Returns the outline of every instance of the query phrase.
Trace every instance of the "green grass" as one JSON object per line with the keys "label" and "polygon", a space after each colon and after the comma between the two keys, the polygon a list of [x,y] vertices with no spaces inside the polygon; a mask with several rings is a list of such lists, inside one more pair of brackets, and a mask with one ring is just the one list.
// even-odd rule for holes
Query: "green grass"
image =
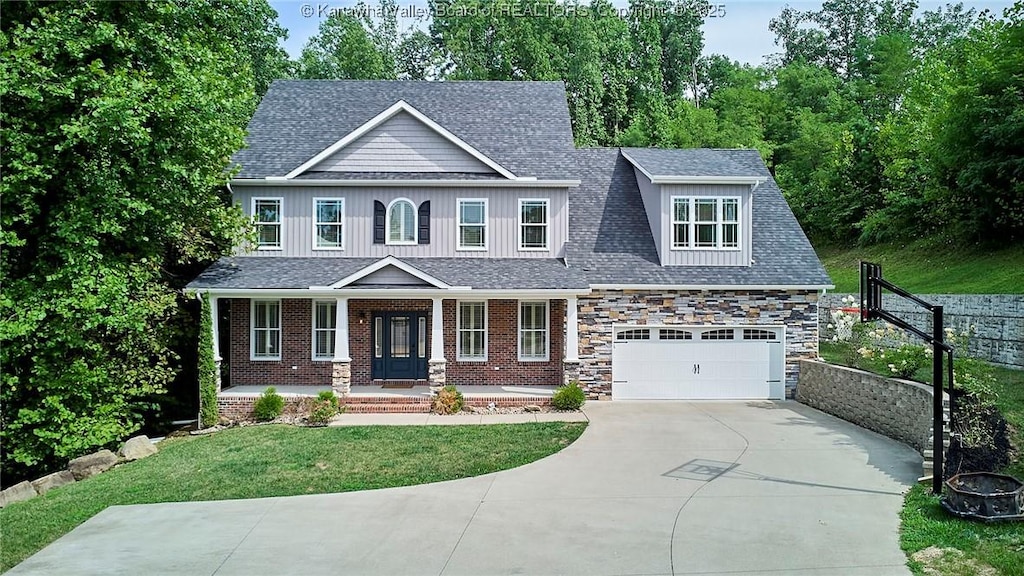
{"label": "green grass", "polygon": [[888,244],[854,248],[821,246],[816,250],[836,287],[836,292],[857,292],[859,288],[859,261],[864,260],[881,264],[886,279],[913,293],[924,294],[967,293],[990,294],[1007,293],[1024,294],[1024,245],[995,250],[938,245],[932,240],[903,244]]}
{"label": "green grass", "polygon": [[[901,514],[901,546],[908,556],[927,547],[954,548],[964,552],[966,559],[972,559],[994,567],[1002,574],[1010,576],[1024,576],[1024,523],[986,524],[962,520],[952,517],[939,506],[939,497],[931,495],[929,486],[917,485],[907,494]],[[1012,428],[1012,442],[1017,451],[1013,461],[1003,472],[1024,479],[1024,371],[1008,369],[994,366],[996,404]],[[856,365],[854,346],[846,343],[820,342],[819,352],[824,359],[835,364]],[[973,574],[971,567],[953,563],[942,566],[943,574]],[[908,564],[915,574],[924,574],[923,566],[913,561]],[[914,376],[918,379],[927,382],[929,372],[927,367]]]}
{"label": "green grass", "polygon": [[53,490],[37,498],[0,509],[1,536],[0,571],[7,570],[104,509],[114,505],[249,498],[353,491],[428,483],[480,475],[523,465],[557,452],[578,438],[587,424],[558,422],[515,425],[305,428],[278,425],[230,429],[206,436],[174,438],[161,442],[159,454],[114,469],[96,477]]}

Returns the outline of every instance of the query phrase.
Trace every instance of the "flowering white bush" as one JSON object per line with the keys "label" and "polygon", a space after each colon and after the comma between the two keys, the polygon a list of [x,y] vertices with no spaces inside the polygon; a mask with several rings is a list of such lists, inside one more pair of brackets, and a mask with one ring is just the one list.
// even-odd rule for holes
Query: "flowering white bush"
{"label": "flowering white bush", "polygon": [[833,322],[828,325],[829,329],[834,330],[834,334],[832,340],[836,342],[846,342],[851,340],[853,333],[853,326],[859,318],[859,314],[847,311],[847,309],[853,308],[856,303],[856,298],[850,294],[842,298],[843,307],[838,309],[833,309],[830,313]]}

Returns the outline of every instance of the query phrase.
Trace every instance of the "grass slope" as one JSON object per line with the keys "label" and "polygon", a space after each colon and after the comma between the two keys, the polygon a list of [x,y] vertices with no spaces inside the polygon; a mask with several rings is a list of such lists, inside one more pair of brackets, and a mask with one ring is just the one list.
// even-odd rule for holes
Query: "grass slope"
{"label": "grass slope", "polygon": [[0,509],[3,545],[0,549],[0,571],[7,570],[99,512],[111,505],[250,498],[353,491],[428,483],[480,475],[523,465],[554,453],[576,440],[586,427],[583,423],[555,423],[518,424],[514,425],[306,428],[276,425],[230,429],[212,435],[169,439],[161,444],[159,454],[114,469],[96,477],[53,490],[37,498]]}
{"label": "grass slope", "polygon": [[836,286],[836,292],[857,292],[859,288],[859,261],[864,260],[881,264],[886,279],[914,293],[923,294],[967,293],[988,294],[1024,294],[1024,246],[1016,246],[993,251],[936,245],[932,240],[905,244],[890,244],[850,248],[819,246],[816,251]]}

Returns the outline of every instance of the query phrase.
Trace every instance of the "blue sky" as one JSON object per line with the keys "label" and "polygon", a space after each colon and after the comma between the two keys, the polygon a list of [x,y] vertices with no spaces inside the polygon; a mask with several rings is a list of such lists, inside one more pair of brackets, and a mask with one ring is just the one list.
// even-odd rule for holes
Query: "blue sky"
{"label": "blue sky", "polygon": [[[765,56],[779,51],[774,44],[774,36],[768,29],[768,24],[787,4],[802,10],[820,8],[820,2],[804,1],[749,0],[736,2],[725,0],[712,0],[712,4],[724,4],[724,15],[707,19],[704,28],[706,54],[723,54],[734,60],[754,64],[762,63]],[[270,4],[278,11],[280,24],[289,31],[289,38],[283,45],[292,57],[296,58],[309,37],[316,33],[323,16],[318,15],[324,8],[353,6],[357,0],[271,0]],[[979,10],[987,8],[999,14],[1013,2],[995,1],[964,2],[965,6]],[[427,0],[396,0],[400,9],[410,6],[424,7]],[[947,2],[920,1],[921,10],[933,10]],[[399,24],[407,27],[415,25],[414,20],[401,20]],[[616,6],[628,5],[628,0],[612,0]]]}

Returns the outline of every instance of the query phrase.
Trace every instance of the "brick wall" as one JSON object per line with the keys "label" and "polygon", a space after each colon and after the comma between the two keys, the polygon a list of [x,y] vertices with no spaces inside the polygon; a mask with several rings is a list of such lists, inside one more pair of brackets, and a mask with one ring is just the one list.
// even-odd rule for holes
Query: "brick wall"
{"label": "brick wall", "polygon": [[281,299],[281,360],[250,360],[250,299],[232,299],[230,303],[230,330],[229,385],[329,385],[331,381],[331,361],[312,361],[312,305],[309,299]]}
{"label": "brick wall", "polygon": [[445,346],[445,355],[447,359],[447,383],[458,385],[537,385],[556,386],[562,383],[562,361],[564,353],[565,300],[549,300],[549,362],[523,362],[518,360],[518,300],[490,300],[487,304],[487,362],[458,362],[456,344],[456,301],[447,299],[444,303],[445,333],[451,335]]}
{"label": "brick wall", "polygon": [[[492,300],[488,302],[488,360],[484,362],[456,362],[456,300],[444,300],[443,307],[448,382],[457,385],[557,385],[561,383],[564,348],[565,300],[551,300],[549,310],[550,332],[549,362],[519,362],[518,357],[518,300]],[[250,361],[250,299],[235,299],[230,301],[229,385],[330,385],[332,362],[312,360],[312,305],[309,299],[283,299],[281,303],[282,325],[282,352],[280,361]],[[372,381],[372,313],[377,312],[408,311],[426,313],[428,326],[426,350],[429,357],[432,301],[428,300],[351,300],[349,304],[349,342],[351,361],[352,385],[370,385]]]}
{"label": "brick wall", "polygon": [[591,391],[606,394],[611,393],[612,373],[612,324],[675,324],[698,325],[731,324],[785,324],[787,398],[791,397],[796,386],[800,359],[818,357],[817,291],[688,291],[598,290],[579,298],[580,341],[580,382]]}

